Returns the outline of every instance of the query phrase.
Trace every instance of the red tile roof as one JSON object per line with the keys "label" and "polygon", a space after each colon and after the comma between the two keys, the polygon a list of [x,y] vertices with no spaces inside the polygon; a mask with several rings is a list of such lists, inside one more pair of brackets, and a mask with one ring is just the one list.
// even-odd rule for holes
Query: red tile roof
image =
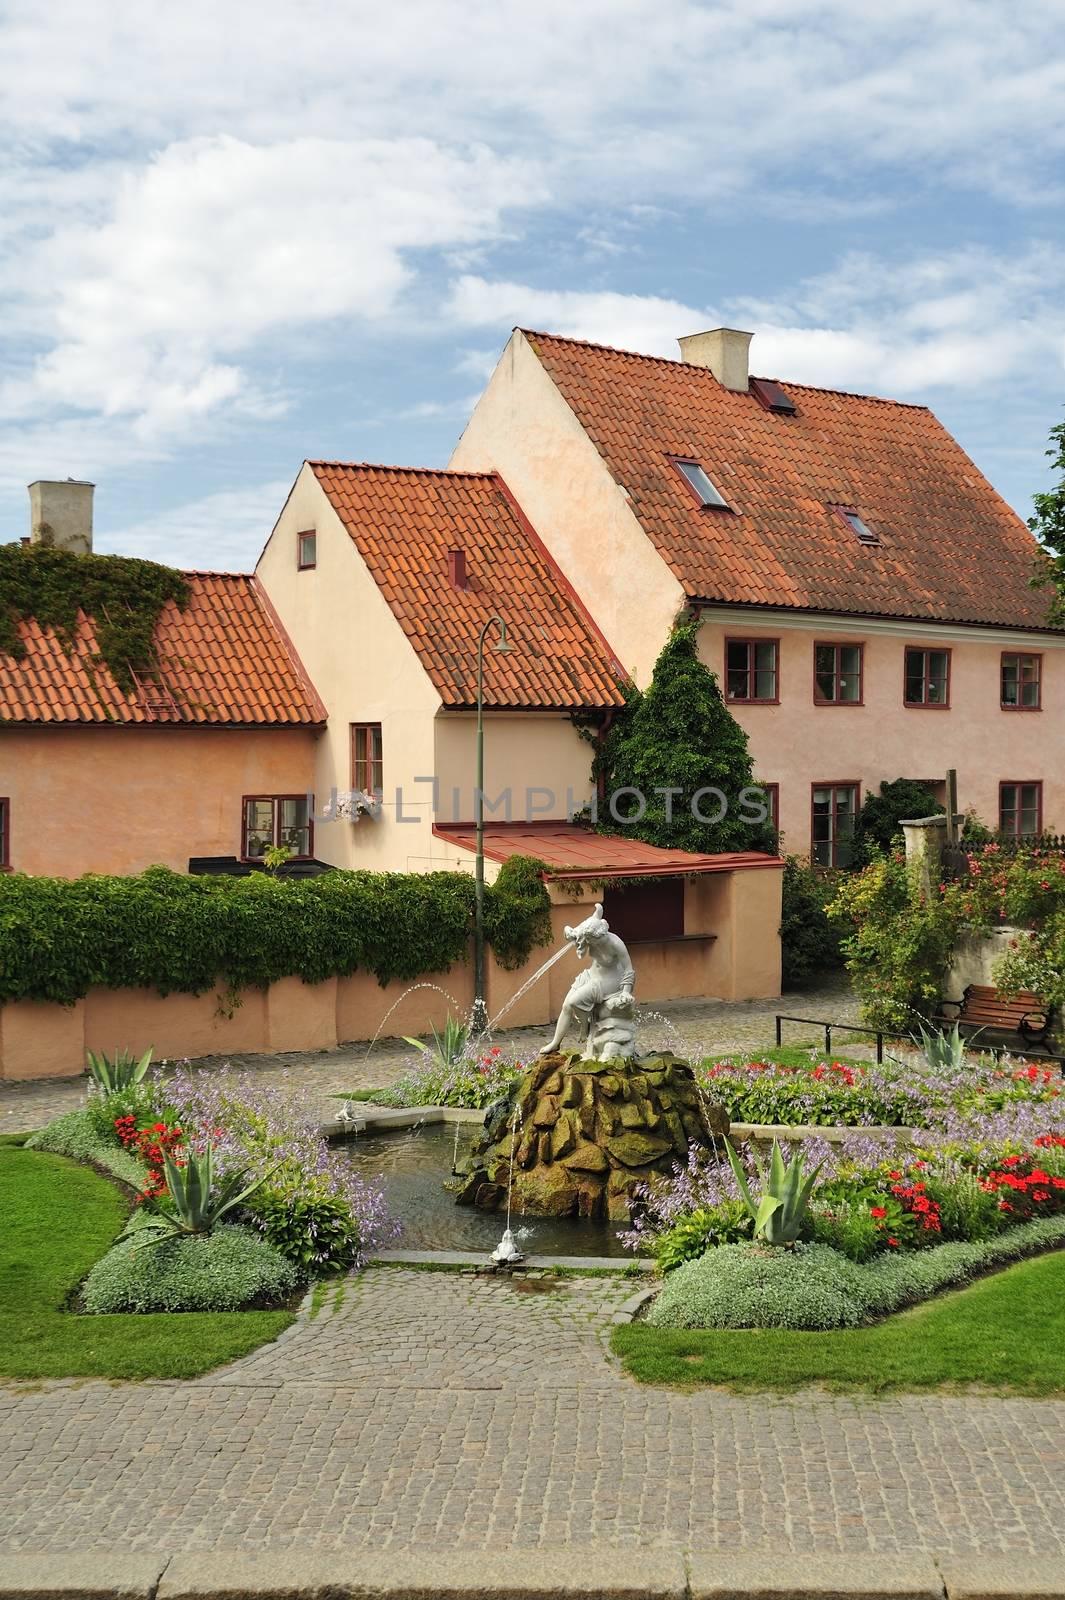
{"label": "red tile roof", "polygon": [[[754,394],[728,391],[704,368],[529,331],[525,336],[617,479],[630,492],[633,512],[692,600],[1039,629],[1046,629],[1047,595],[1029,587],[1038,549],[1026,528],[927,408],[778,381],[798,407],[794,417],[765,410]],[[698,460],[733,510],[700,508],[669,459],[671,455]],[[852,507],[879,537],[879,545],[861,545],[831,507]]]}
{"label": "red tile roof", "polygon": [[[309,463],[446,706],[467,707],[476,703],[476,647],[480,628],[496,612],[506,621],[512,652],[504,655],[486,647],[484,655],[485,704],[499,708],[553,708],[608,707],[623,703],[617,680],[623,675],[605,640],[497,475],[314,461]],[[465,550],[468,586],[460,590],[449,581],[448,551],[459,546]]]}
{"label": "red tile roof", "polygon": [[[702,854],[653,846],[625,836],[602,835],[566,822],[547,821],[538,823],[485,823],[485,857],[500,862],[516,854],[536,857],[550,867],[559,869],[548,874],[552,880],[572,881],[614,877],[661,876],[728,871],[753,867],[784,866],[782,859],[753,852]],[[474,824],[436,824],[433,831],[438,837],[474,852],[476,845]]]}
{"label": "red tile roof", "polygon": [[91,619],[81,618],[73,649],[69,655],[53,634],[32,621],[19,625],[28,650],[19,660],[0,653],[0,723],[87,724],[321,725],[327,714],[256,578],[244,575],[187,572],[192,599],[184,612],[168,602],[156,628],[156,646],[161,669],[161,687],[149,682],[129,696],[116,685],[107,667],[95,659],[95,637]]}

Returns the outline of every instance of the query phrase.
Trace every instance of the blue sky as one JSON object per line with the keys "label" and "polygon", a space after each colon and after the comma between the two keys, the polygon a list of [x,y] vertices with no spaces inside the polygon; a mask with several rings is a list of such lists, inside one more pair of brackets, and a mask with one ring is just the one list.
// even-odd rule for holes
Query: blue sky
{"label": "blue sky", "polygon": [[304,456],[442,465],[515,322],[672,356],[677,336],[724,323],[754,329],[753,371],[930,404],[1021,515],[1050,480],[1043,450],[1065,403],[1065,16],[1062,0],[891,0],[876,13],[864,0],[402,0],[402,4],[107,0],[10,0],[0,27],[0,111],[7,157],[0,175],[0,293],[5,301],[0,379],[0,539],[24,533],[32,478],[78,476],[96,480],[97,547],[193,566],[250,567]]}

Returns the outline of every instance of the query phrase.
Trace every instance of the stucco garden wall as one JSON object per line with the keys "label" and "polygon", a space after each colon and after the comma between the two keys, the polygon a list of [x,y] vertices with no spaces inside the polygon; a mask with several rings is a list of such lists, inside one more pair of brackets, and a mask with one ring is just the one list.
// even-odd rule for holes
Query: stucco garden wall
{"label": "stucco garden wall", "polygon": [[[295,978],[285,978],[266,991],[248,990],[239,1006],[228,1009],[221,993],[160,996],[153,991],[95,989],[71,1007],[26,1000],[0,1007],[0,1078],[14,1080],[74,1075],[82,1069],[86,1050],[143,1050],[152,1045],[158,1059],[267,1052],[329,1049],[342,1042],[370,1039],[383,1023],[385,1036],[424,1034],[431,1025],[442,1026],[449,1013],[467,1013],[473,1001],[472,960],[445,973],[425,974],[418,989],[398,980],[383,987],[364,972],[310,986]],[[647,1005],[693,998],[755,999],[779,994],[781,869],[768,866],[713,874],[687,883],[686,938],[632,943],[639,1003]],[[578,923],[593,910],[594,891],[583,891],[578,899],[555,888],[552,892],[553,947],[538,948],[520,970],[508,973],[488,958],[485,997],[492,1018],[564,941],[564,926]],[[554,1020],[580,963],[571,950],[505,1014],[501,1027],[546,1025]]]}

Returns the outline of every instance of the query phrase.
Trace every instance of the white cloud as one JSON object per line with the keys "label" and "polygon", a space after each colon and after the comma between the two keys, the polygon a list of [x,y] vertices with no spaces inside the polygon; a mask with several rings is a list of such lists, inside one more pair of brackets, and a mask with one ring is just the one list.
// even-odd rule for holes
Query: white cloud
{"label": "white cloud", "polygon": [[137,556],[188,569],[251,571],[275,523],[291,487],[290,481],[277,480],[245,488],[221,491],[120,528],[101,527],[98,507],[93,547],[102,552]]}
{"label": "white cloud", "polygon": [[498,159],[486,150],[448,151],[423,140],[331,142],[309,137],[263,148],[221,136],[173,145],[146,166],[122,177],[105,220],[74,218],[37,243],[23,296],[32,306],[49,308],[57,333],[51,348],[0,388],[0,403],[9,415],[28,415],[41,406],[64,406],[131,419],[137,437],[153,439],[223,408],[261,415],[276,412],[282,397],[251,379],[236,358],[271,332],[351,317],[387,317],[412,276],[409,253],[492,234],[513,191],[535,198],[535,177],[523,161]]}
{"label": "white cloud", "polygon": [[899,262],[853,253],[832,272],[797,285],[787,300],[729,300],[716,307],[694,307],[663,298],[602,291],[550,291],[466,275],[454,282],[448,310],[462,328],[495,328],[501,340],[514,323],[656,355],[677,358],[677,336],[721,325],[741,326],[753,330],[752,370],[802,383],[918,399],[929,393],[1031,377],[1060,378],[1060,352],[1065,323],[1065,251],[1038,246],[1021,253],[997,256],[986,251],[962,251]]}

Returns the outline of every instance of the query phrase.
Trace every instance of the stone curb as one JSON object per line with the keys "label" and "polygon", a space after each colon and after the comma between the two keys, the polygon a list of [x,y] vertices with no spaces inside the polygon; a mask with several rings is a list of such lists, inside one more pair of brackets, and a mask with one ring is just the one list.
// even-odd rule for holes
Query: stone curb
{"label": "stone curb", "polygon": [[0,1600],[1065,1600],[1065,1559],[1056,1553],[1049,1556],[931,1557],[868,1552],[842,1553],[699,1551],[685,1560],[677,1550],[576,1546],[564,1549],[519,1548],[455,1550],[411,1549],[326,1552],[285,1549],[257,1554],[203,1551],[193,1555],[142,1555],[117,1553],[0,1553]]}
{"label": "stone curb", "polygon": [[658,1285],[651,1287],[643,1288],[622,1303],[611,1319],[614,1324],[626,1324],[632,1322],[646,1303],[654,1298],[658,1292]]}

